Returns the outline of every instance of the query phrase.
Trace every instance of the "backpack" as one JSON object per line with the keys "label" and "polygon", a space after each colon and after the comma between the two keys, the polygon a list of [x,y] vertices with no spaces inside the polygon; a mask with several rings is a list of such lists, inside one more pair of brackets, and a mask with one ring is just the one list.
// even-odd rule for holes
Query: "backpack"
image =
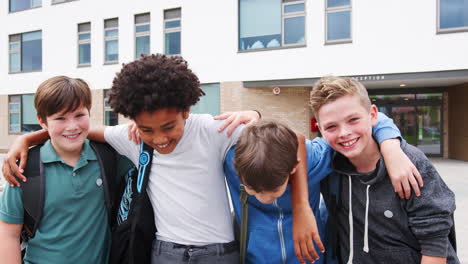
{"label": "backpack", "polygon": [[[24,213],[23,228],[21,233],[22,251],[22,255],[24,256],[27,241],[34,237],[41,220],[43,211],[45,196],[45,184],[44,167],[40,157],[40,149],[42,145],[37,145],[29,150],[27,164],[24,173],[28,177],[28,181],[22,184]],[[121,194],[117,191],[122,183],[118,177],[115,177],[116,172],[117,156],[116,152],[107,144],[90,141],[90,145],[96,154],[100,166],[103,183],[106,208],[108,212],[108,219],[110,226],[114,225],[117,208],[117,202]]]}
{"label": "backpack", "polygon": [[151,259],[152,243],[155,238],[156,229],[154,221],[154,213],[146,190],[151,169],[153,154],[153,148],[142,142],[140,149],[139,164],[138,169],[129,172],[126,183],[123,189],[123,194],[117,214],[117,222],[112,228],[112,238],[109,264],[140,264],[151,263]]}

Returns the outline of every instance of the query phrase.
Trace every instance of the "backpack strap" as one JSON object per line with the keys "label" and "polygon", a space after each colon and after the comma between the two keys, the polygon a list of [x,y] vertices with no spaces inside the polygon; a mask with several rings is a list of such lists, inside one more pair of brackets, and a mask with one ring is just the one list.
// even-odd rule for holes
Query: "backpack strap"
{"label": "backpack strap", "polygon": [[43,164],[42,164],[40,156],[40,149],[42,145],[38,145],[30,149],[28,154],[27,163],[24,173],[28,178],[27,182],[22,183],[21,187],[23,192],[23,204],[24,210],[23,229],[21,234],[22,240],[26,242],[31,238],[33,238],[38,227],[42,216],[45,197],[45,181]]}
{"label": "backpack strap", "polygon": [[105,143],[90,141],[90,145],[97,157],[100,167],[101,174],[104,191],[104,195],[106,207],[108,214],[109,223],[112,225],[115,221],[115,217],[113,217],[115,214],[114,210],[116,209],[116,198],[114,192],[118,186],[119,179],[116,174],[117,172],[117,162],[116,151],[109,145]]}
{"label": "backpack strap", "polygon": [[240,187],[240,191],[241,211],[241,218],[240,239],[240,262],[241,264],[245,264],[246,254],[247,244],[247,240],[248,218],[248,195],[245,189],[245,186],[241,184]]}

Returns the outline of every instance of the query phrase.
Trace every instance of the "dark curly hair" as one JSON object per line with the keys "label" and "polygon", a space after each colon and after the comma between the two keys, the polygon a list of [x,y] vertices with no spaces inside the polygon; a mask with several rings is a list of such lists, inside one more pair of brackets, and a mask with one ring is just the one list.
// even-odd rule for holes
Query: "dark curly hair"
{"label": "dark curly hair", "polygon": [[176,108],[180,111],[185,111],[198,102],[200,97],[205,94],[200,87],[200,83],[198,77],[189,69],[186,61],[181,56],[168,56],[160,54],[154,55],[144,56],[137,60],[127,64],[123,64],[123,68],[114,78],[112,87],[109,94],[109,103],[114,111],[134,120],[139,113],[147,111],[152,112],[164,108]]}

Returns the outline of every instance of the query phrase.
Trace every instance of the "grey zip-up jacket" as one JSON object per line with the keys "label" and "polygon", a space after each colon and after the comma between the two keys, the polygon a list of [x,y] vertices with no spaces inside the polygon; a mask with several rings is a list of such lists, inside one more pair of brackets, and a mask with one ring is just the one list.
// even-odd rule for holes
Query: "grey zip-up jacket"
{"label": "grey zip-up jacket", "polygon": [[333,176],[338,187],[339,197],[334,197],[322,183],[322,191],[328,207],[335,207],[329,209],[335,224],[332,228],[336,228],[335,232],[338,246],[337,254],[341,263],[420,263],[422,255],[447,257],[447,264],[459,263],[454,248],[448,239],[453,223],[453,213],[455,209],[455,198],[453,193],[446,185],[425,155],[417,148],[403,141],[401,145],[402,149],[418,169],[424,179],[424,186],[421,190],[421,197],[416,197],[413,193],[409,200],[399,198],[395,192],[387,173],[383,159],[379,160],[375,171],[367,174],[357,173],[353,165],[341,154],[335,153],[331,163],[335,172],[326,180],[333,181]]}

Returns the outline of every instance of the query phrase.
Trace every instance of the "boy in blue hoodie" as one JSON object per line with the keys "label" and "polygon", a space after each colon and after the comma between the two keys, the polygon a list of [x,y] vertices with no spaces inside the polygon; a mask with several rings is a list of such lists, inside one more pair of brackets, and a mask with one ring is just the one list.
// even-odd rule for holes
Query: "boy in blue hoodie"
{"label": "boy in blue hoodie", "polygon": [[[241,184],[245,186],[247,193],[251,195],[248,199],[248,230],[246,263],[297,263],[302,262],[302,255],[307,256],[303,251],[311,251],[303,248],[302,254],[294,250],[294,244],[298,242],[293,240],[293,208],[289,183],[290,175],[295,172],[298,162],[296,154],[298,150],[298,136],[284,125],[271,121],[260,121],[255,124],[244,129],[236,145],[228,153],[225,160],[225,173],[232,200],[237,222],[241,224],[241,204],[239,198],[240,193],[239,188]],[[327,216],[322,214],[319,209],[320,195],[320,181],[331,172],[330,163],[333,151],[323,138],[305,141],[307,157],[308,192],[309,202],[317,221],[317,225],[322,238],[325,231],[325,221]],[[388,161],[400,157],[395,153],[401,153],[398,139],[401,135],[391,119],[382,114],[380,122],[374,129],[374,135],[380,143],[391,138],[381,147],[394,155],[387,155]],[[316,263],[332,263],[324,261],[323,254],[319,254],[319,258]],[[313,247],[312,241],[308,241],[307,248]],[[313,261],[310,257],[306,259]]]}

